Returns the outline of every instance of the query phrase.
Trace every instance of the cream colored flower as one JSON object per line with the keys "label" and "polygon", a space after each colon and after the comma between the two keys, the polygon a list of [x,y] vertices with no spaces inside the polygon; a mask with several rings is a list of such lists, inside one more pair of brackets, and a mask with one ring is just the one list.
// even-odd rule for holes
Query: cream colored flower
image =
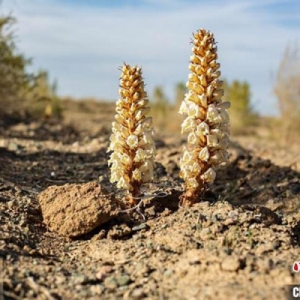
{"label": "cream colored flower", "polygon": [[191,166],[191,170],[193,174],[195,177],[199,174],[201,173],[201,168],[199,164],[200,163],[194,162],[193,163]]}
{"label": "cream colored flower", "polygon": [[188,164],[188,163],[193,161],[194,159],[193,155],[189,151],[185,150],[182,157],[182,161],[184,164]]}
{"label": "cream colored flower", "polygon": [[135,162],[143,162],[147,157],[147,151],[146,151],[143,149],[139,148],[136,152],[134,159]]}
{"label": "cream colored flower", "polygon": [[119,89],[120,98],[116,104],[116,111],[115,122],[112,123],[112,134],[110,138],[110,144],[107,151],[112,151],[108,163],[111,168],[111,182],[116,182],[118,188],[122,188],[128,190],[129,194],[127,198],[129,205],[136,205],[140,194],[141,185],[153,179],[153,172],[155,149],[153,138],[152,122],[152,118],[147,116],[150,110],[149,103],[146,92],[144,90],[144,83],[141,69],[135,66],[131,67],[126,64],[122,67],[122,74],[120,80],[120,91]]}
{"label": "cream colored flower", "polygon": [[201,176],[203,180],[204,180],[208,183],[213,183],[215,179],[216,175],[215,171],[211,168],[210,168]]}
{"label": "cream colored flower", "polygon": [[146,160],[139,168],[140,172],[144,175],[143,176],[146,174],[150,174],[152,177],[154,166],[152,162],[148,160]]}
{"label": "cream colored flower", "polygon": [[220,164],[224,162],[228,162],[228,152],[225,150],[221,149],[216,151],[215,152],[210,158],[210,160],[209,160],[212,165],[216,165]]}
{"label": "cream colored flower", "polygon": [[210,104],[208,107],[207,112],[207,120],[211,123],[213,124],[220,123],[221,119],[222,120],[221,118],[218,110],[214,104]]}
{"label": "cream colored flower", "polygon": [[227,111],[223,109],[221,109],[220,112],[221,120],[225,123],[229,122],[229,116]]}
{"label": "cream colored flower", "polygon": [[201,112],[199,106],[194,103],[193,102],[190,106],[189,104],[189,116],[195,118],[199,118],[201,116]]}
{"label": "cream colored flower", "polygon": [[187,185],[189,188],[196,189],[199,185],[198,181],[194,178],[188,178],[187,181]]}
{"label": "cream colored flower", "polygon": [[213,148],[218,147],[219,141],[217,136],[215,135],[208,135],[207,138],[207,143],[208,147]]}
{"label": "cream colored flower", "polygon": [[138,145],[138,141],[139,143],[138,137],[135,135],[129,135],[126,140],[126,142],[130,149],[133,149],[137,147]]}
{"label": "cream colored flower", "polygon": [[200,103],[203,108],[207,108],[207,96],[204,94],[203,94],[199,95],[199,97]]}
{"label": "cream colored flower", "polygon": [[145,145],[151,145],[153,147],[152,145],[154,145],[153,138],[153,132],[151,131],[144,131],[144,133],[142,139],[142,144]]}
{"label": "cream colored flower", "polygon": [[226,133],[225,132],[219,140],[219,148],[224,149],[226,149],[228,147],[229,143],[229,135]]}
{"label": "cream colored flower", "polygon": [[208,135],[210,131],[209,125],[207,123],[203,122],[201,122],[197,127],[196,132],[198,136],[201,136]]}
{"label": "cream colored flower", "polygon": [[182,101],[182,102],[179,109],[179,113],[182,114],[186,114],[188,110],[188,107],[186,101]]}
{"label": "cream colored flower", "polygon": [[182,133],[191,132],[189,131],[195,130],[195,129],[197,125],[196,121],[195,120],[192,116],[188,116],[183,122],[181,126],[182,130]]}
{"label": "cream colored flower", "polygon": [[148,129],[153,130],[151,129],[152,123],[152,117],[147,117],[143,119],[141,125],[142,123],[143,129]]}
{"label": "cream colored flower", "polygon": [[189,133],[187,140],[189,144],[197,144],[198,140],[198,138],[195,132],[190,132],[192,133]]}
{"label": "cream colored flower", "polygon": [[199,158],[202,162],[203,161],[207,162],[209,159],[210,155],[209,151],[207,147],[204,147],[204,149],[203,147],[199,153]]}
{"label": "cream colored flower", "polygon": [[132,187],[130,183],[123,178],[125,177],[121,177],[118,181],[117,183],[117,187],[119,188],[123,188],[127,190],[130,190]]}
{"label": "cream colored flower", "polygon": [[212,183],[217,175],[212,167],[227,161],[228,157],[227,149],[229,141],[229,118],[227,110],[230,106],[230,102],[222,102],[223,91],[222,86],[222,82],[219,78],[221,73],[219,72],[220,65],[217,61],[217,49],[213,34],[203,29],[199,29],[194,35],[194,44],[192,49],[193,53],[190,58],[189,70],[191,71],[186,84],[189,90],[180,106],[179,113],[187,115],[181,126],[182,133],[187,133],[187,146],[180,161],[180,177],[184,179],[185,183],[185,191],[181,198],[182,205],[191,205],[199,199],[199,197],[204,191],[208,183]]}
{"label": "cream colored flower", "polygon": [[188,102],[186,103],[190,102],[193,102],[197,104],[199,101],[198,95],[195,92],[189,91],[190,92],[186,94],[185,99]]}
{"label": "cream colored flower", "polygon": [[120,155],[120,160],[123,165],[127,165],[126,166],[131,164],[132,163],[132,159],[128,154],[124,153],[123,153],[121,154]]}
{"label": "cream colored flower", "polygon": [[111,174],[110,182],[111,180],[111,182],[115,182],[119,181],[119,180],[123,175],[121,171],[118,170],[120,169],[112,169]]}
{"label": "cream colored flower", "polygon": [[142,174],[139,169],[135,169],[132,174],[132,178],[137,181],[141,181],[142,178]]}

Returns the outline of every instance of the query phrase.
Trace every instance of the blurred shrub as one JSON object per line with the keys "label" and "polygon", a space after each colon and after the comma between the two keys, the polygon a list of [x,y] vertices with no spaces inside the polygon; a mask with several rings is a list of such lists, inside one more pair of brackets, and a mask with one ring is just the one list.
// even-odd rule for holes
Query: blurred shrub
{"label": "blurred shrub", "polygon": [[180,82],[175,85],[175,108],[178,110],[185,96],[185,95],[188,91],[188,90],[185,83],[184,82]]}
{"label": "blurred shrub", "polygon": [[235,79],[231,84],[225,80],[224,83],[224,101],[231,101],[231,108],[229,109],[231,128],[232,133],[237,135],[242,134],[246,134],[253,133],[253,129],[257,124],[258,120],[258,116],[253,110],[250,103],[251,99],[251,95],[250,86],[247,82],[241,82]]}
{"label": "blurred shrub", "polygon": [[169,103],[161,86],[158,86],[154,88],[152,101],[150,102],[151,104],[151,113],[154,119],[154,126],[158,127],[159,128],[165,127],[169,121],[168,110],[169,112]]}
{"label": "blurred shrub", "polygon": [[12,118],[16,118],[23,112],[24,113],[22,98],[22,92],[30,79],[30,76],[25,73],[25,68],[30,62],[30,60],[25,58],[22,54],[17,53],[12,30],[11,28],[15,21],[15,19],[9,16],[7,17],[0,16],[0,117],[9,116]]}
{"label": "blurred shrub", "polygon": [[60,119],[62,116],[62,111],[61,102],[57,95],[57,82],[55,81],[51,84],[49,80],[49,76],[48,72],[44,70],[40,70],[28,84],[25,88],[24,95],[24,100],[27,112],[28,110],[31,116],[36,119],[44,117],[44,119],[55,118]]}
{"label": "blurred shrub", "polygon": [[275,81],[274,92],[278,100],[280,113],[280,117],[275,135],[277,134],[281,141],[290,143],[294,142],[298,143],[300,140],[300,61],[298,47],[289,45],[286,48],[278,68]]}
{"label": "blurred shrub", "polygon": [[31,74],[27,72],[26,68],[32,61],[17,51],[14,34],[12,29],[16,19],[10,16],[4,16],[0,15],[0,120],[4,123],[12,123],[24,120],[30,120],[38,118],[49,117],[55,115],[60,116],[61,112],[59,100],[56,96],[55,85],[51,86],[48,81],[48,75],[46,71],[41,71],[37,74]]}

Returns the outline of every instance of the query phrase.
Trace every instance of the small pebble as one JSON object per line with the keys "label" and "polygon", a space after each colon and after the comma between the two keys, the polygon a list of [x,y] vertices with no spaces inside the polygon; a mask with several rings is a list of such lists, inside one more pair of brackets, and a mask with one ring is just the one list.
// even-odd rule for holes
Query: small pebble
{"label": "small pebble", "polygon": [[223,261],[221,265],[222,269],[222,270],[229,271],[236,271],[240,269],[241,267],[241,261],[238,257],[232,256],[227,256]]}

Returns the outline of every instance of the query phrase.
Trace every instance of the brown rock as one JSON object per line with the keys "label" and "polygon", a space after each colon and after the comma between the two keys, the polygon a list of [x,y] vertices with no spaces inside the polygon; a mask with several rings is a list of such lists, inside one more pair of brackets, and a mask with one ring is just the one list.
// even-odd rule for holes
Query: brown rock
{"label": "brown rock", "polygon": [[270,242],[268,243],[262,244],[257,247],[255,252],[257,253],[255,254],[259,256],[267,252],[270,252],[274,250],[274,244]]}
{"label": "brown rock", "polygon": [[261,206],[263,207],[258,207],[255,209],[255,213],[258,217],[259,216],[261,222],[265,224],[267,226],[269,226],[273,224],[281,224],[281,218],[274,212],[266,207],[265,207]]}
{"label": "brown rock", "polygon": [[51,186],[49,187],[38,195],[38,199],[42,212],[44,222],[50,230],[64,236],[73,237],[79,236],[87,233],[98,227],[102,224],[108,221],[111,217],[115,215],[117,210],[117,205],[114,196],[110,194],[100,185],[96,182],[89,182],[91,183],[79,184],[67,184],[63,186]]}
{"label": "brown rock", "polygon": [[238,271],[242,266],[242,260],[235,256],[227,256],[223,261],[221,265],[222,270],[229,271]]}

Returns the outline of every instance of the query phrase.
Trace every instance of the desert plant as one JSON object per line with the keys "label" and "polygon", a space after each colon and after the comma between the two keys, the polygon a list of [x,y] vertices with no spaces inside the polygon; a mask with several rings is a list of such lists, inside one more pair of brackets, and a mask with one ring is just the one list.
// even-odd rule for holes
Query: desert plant
{"label": "desert plant", "polygon": [[60,100],[57,95],[57,83],[56,79],[51,85],[49,78],[49,75],[47,71],[43,70],[39,70],[30,83],[27,87],[27,90],[24,97],[26,101],[26,106],[33,116],[39,118],[43,117],[47,119],[54,117],[58,118],[62,118],[62,108],[60,102]]}
{"label": "desert plant", "polygon": [[111,168],[111,182],[117,182],[117,187],[126,189],[129,193],[126,197],[126,203],[132,206],[137,204],[140,200],[141,188],[142,184],[152,181],[153,175],[155,147],[153,139],[152,118],[148,115],[150,111],[149,102],[147,98],[147,94],[144,89],[144,82],[142,76],[142,69],[136,66],[132,67],[128,64],[124,64],[120,81],[119,99],[116,104],[116,109],[115,122],[112,123],[112,134],[110,138],[110,145],[107,151],[112,151],[108,163]]}
{"label": "desert plant", "polygon": [[4,16],[0,15],[0,116],[15,116],[20,114],[20,109],[23,105],[22,96],[22,92],[30,79],[30,75],[26,73],[25,68],[30,62],[30,60],[26,58],[21,54],[17,52],[14,35],[13,34],[13,26],[15,22],[14,18],[10,16]]}
{"label": "desert plant", "polygon": [[286,142],[294,142],[298,143],[300,139],[299,126],[300,128],[300,66],[299,49],[295,46],[290,45],[286,47],[284,54],[277,71],[275,84],[274,88],[274,92],[278,100],[279,108],[281,116],[280,125],[283,131],[280,132],[280,140]]}
{"label": "desert plant", "polygon": [[36,74],[30,73],[26,69],[32,61],[19,53],[16,45],[13,27],[16,21],[13,17],[0,15],[0,119],[12,122],[17,122],[25,118],[29,120],[51,115],[60,116],[61,112],[60,104],[53,86],[49,85],[48,74],[46,71],[41,71]]}
{"label": "desert plant", "polygon": [[164,87],[158,86],[157,85],[154,89],[153,93],[151,109],[153,117],[156,121],[155,124],[159,129],[160,130],[166,126],[168,116],[169,104],[168,100],[165,95],[163,88]]}
{"label": "desert plant", "polygon": [[228,154],[227,149],[229,141],[229,117],[227,111],[231,103],[227,102],[222,102],[222,81],[219,80],[220,74],[220,65],[217,61],[217,49],[213,34],[203,29],[199,29],[194,35],[193,46],[192,50],[193,54],[190,58],[190,63],[189,68],[191,72],[187,84],[189,91],[186,95],[179,109],[179,113],[187,116],[181,125],[182,129],[182,133],[188,133],[187,143],[180,161],[180,176],[184,181],[184,186],[185,190],[180,199],[182,206],[190,206],[199,200],[199,196],[204,192],[207,185],[215,180],[216,173],[214,169],[217,165],[228,161]]}
{"label": "desert plant", "polygon": [[187,92],[187,88],[184,82],[180,82],[175,85],[175,107],[179,108],[183,100],[185,95]]}
{"label": "desert plant", "polygon": [[254,111],[250,103],[251,99],[251,95],[250,86],[248,82],[242,82],[238,80],[235,80],[230,83],[225,80],[223,86],[224,91],[224,95],[223,100],[231,102],[230,116],[231,122],[231,130],[232,134],[241,134],[250,133],[253,128],[258,122],[258,115]]}

